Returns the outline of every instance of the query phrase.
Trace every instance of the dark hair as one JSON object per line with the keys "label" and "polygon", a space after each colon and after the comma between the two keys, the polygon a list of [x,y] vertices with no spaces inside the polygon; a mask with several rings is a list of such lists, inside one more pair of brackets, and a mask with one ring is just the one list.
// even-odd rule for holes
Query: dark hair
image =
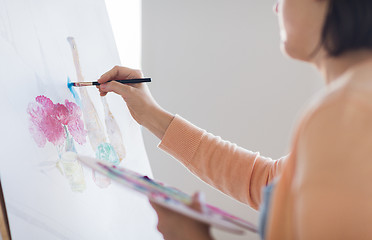
{"label": "dark hair", "polygon": [[328,12],[325,21],[322,34],[322,44],[331,56],[338,56],[350,50],[364,49],[372,49],[372,0],[330,0]]}

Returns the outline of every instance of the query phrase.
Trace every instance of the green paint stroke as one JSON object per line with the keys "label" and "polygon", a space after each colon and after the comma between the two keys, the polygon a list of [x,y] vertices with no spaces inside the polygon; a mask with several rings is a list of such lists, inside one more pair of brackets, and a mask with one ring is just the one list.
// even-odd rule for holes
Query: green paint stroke
{"label": "green paint stroke", "polygon": [[96,158],[97,158],[106,162],[110,164],[117,165],[119,165],[120,161],[118,156],[115,150],[111,144],[107,143],[101,143],[98,147],[96,153]]}

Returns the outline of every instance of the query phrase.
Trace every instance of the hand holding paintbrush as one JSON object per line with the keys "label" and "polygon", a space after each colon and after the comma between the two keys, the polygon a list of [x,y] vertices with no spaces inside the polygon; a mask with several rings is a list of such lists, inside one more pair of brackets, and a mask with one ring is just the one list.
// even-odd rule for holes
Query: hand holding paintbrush
{"label": "hand holding paintbrush", "polygon": [[[143,76],[141,71],[123,67],[116,66],[109,71],[102,75],[100,79],[98,79],[96,86],[99,90],[101,96],[105,96],[109,92],[114,92],[122,96],[133,118],[141,125],[142,125],[151,131],[156,136],[161,139],[174,116],[163,109],[159,105],[152,96],[147,85],[140,82],[149,82],[150,78],[142,78]],[[123,80],[126,83],[141,83],[131,85],[125,84],[121,84]]]}
{"label": "hand holding paintbrush", "polygon": [[[151,82],[151,78],[136,78],[138,79],[134,79],[118,80],[109,80],[111,81],[115,81],[124,84],[130,84],[146,82]],[[93,81],[95,82],[72,82],[71,85],[75,87],[95,86],[97,86],[101,85],[101,83],[97,81]]]}

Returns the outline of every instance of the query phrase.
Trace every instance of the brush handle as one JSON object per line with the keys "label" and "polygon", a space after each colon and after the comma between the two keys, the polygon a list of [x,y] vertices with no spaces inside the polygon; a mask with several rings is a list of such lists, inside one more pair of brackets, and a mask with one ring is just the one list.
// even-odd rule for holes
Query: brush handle
{"label": "brush handle", "polygon": [[[141,78],[139,79],[135,79],[119,80],[114,80],[112,81],[116,81],[123,84],[134,83],[150,82],[151,82],[151,78]],[[93,82],[93,85],[99,85],[101,84],[97,82]]]}
{"label": "brush handle", "polygon": [[[151,78],[139,78],[141,79],[136,79],[118,80],[113,80],[111,81],[116,81],[123,84],[138,83],[147,82],[151,82]],[[70,85],[76,87],[85,87],[90,86],[101,85],[100,83],[96,81],[94,82],[84,82],[83,81],[79,82],[69,83],[68,86],[69,87]]]}

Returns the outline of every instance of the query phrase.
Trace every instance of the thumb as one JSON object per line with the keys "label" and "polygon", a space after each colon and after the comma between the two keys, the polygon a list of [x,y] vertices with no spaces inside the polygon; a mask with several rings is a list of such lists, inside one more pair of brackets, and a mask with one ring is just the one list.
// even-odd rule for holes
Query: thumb
{"label": "thumb", "polygon": [[100,85],[100,89],[103,91],[108,92],[114,92],[120,95],[124,96],[128,94],[132,87],[128,85],[124,84],[115,81],[111,81]]}
{"label": "thumb", "polygon": [[190,205],[191,208],[199,212],[206,212],[205,195],[203,192],[198,192],[194,194],[192,198],[192,203]]}

